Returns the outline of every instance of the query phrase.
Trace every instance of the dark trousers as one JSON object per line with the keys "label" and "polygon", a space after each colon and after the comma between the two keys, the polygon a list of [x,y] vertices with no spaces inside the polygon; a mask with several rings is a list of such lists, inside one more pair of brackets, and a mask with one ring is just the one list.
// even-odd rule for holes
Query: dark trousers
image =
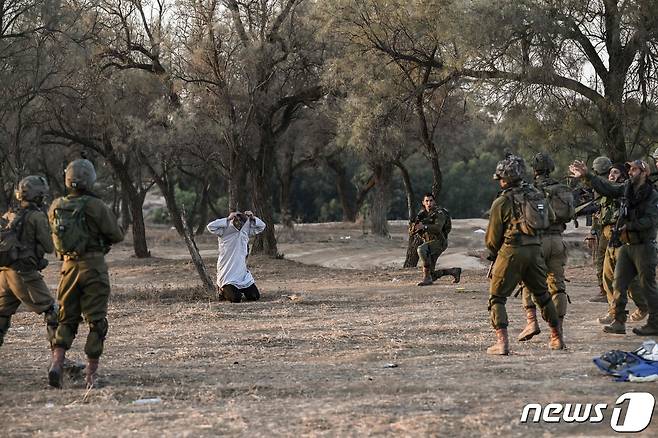
{"label": "dark trousers", "polygon": [[229,284],[224,285],[221,289],[222,294],[225,300],[235,303],[238,303],[242,301],[242,297],[244,296],[245,301],[255,301],[260,298],[260,294],[258,289],[255,283],[248,287],[240,289],[233,285]]}

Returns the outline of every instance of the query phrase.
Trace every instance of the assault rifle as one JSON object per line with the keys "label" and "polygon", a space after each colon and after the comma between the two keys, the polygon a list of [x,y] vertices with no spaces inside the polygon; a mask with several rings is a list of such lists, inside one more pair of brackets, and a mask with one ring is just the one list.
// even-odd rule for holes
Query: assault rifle
{"label": "assault rifle", "polygon": [[423,217],[421,217],[421,216],[423,212],[421,211],[420,213],[416,215],[413,219],[409,221],[409,233],[410,237],[416,236],[418,234],[424,230],[420,229],[422,230],[415,230],[415,226],[420,223],[422,223]]}
{"label": "assault rifle", "polygon": [[609,246],[613,248],[617,248],[621,247],[623,243],[621,237],[624,228],[628,213],[628,200],[629,190],[633,190],[631,188],[630,180],[627,180],[624,184],[624,194],[619,199],[620,203],[618,216],[612,231],[611,237],[609,241]]}

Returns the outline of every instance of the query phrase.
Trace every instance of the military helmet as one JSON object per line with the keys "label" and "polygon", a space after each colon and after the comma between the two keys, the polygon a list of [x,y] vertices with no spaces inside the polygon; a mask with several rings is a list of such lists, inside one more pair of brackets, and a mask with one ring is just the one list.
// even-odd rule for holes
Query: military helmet
{"label": "military helmet", "polygon": [[96,174],[94,166],[89,160],[83,159],[78,159],[70,162],[65,171],[65,186],[70,189],[91,190],[96,180]]}
{"label": "military helmet", "polygon": [[523,158],[509,153],[504,159],[498,162],[493,177],[496,180],[504,180],[510,183],[521,180],[525,174],[525,164]]}
{"label": "military helmet", "polygon": [[533,158],[532,165],[531,165],[534,170],[540,173],[552,173],[555,169],[555,164],[552,158],[546,153],[541,152],[536,154]]}
{"label": "military helmet", "polygon": [[19,183],[14,195],[18,201],[35,201],[43,197],[48,194],[49,190],[48,184],[45,178],[41,176],[31,175],[22,179]]}
{"label": "military helmet", "polygon": [[658,149],[657,147],[651,155],[650,155],[654,160],[658,160]]}
{"label": "military helmet", "polygon": [[606,175],[609,171],[613,164],[609,158],[604,156],[600,156],[593,161],[592,168],[596,174],[601,175]]}

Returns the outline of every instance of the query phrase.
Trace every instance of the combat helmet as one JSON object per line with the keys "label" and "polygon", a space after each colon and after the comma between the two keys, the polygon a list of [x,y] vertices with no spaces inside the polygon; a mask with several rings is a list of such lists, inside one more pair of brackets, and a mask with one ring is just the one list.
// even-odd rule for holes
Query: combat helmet
{"label": "combat helmet", "polygon": [[96,180],[96,174],[94,166],[89,160],[83,159],[78,159],[70,162],[65,171],[65,184],[68,189],[87,190],[91,190]]}
{"label": "combat helmet", "polygon": [[532,162],[531,166],[536,172],[549,174],[555,170],[555,163],[553,159],[547,153],[541,152],[535,155]]}
{"label": "combat helmet", "polygon": [[525,174],[525,164],[523,158],[509,153],[504,159],[498,162],[493,177],[496,180],[504,180],[509,183],[513,183],[521,180]]}
{"label": "combat helmet", "polygon": [[610,170],[613,164],[609,158],[604,156],[600,156],[593,160],[592,168],[597,175],[606,175]]}
{"label": "combat helmet", "polygon": [[48,194],[49,190],[48,184],[45,178],[41,176],[31,175],[22,179],[19,183],[14,195],[18,201],[36,201]]}

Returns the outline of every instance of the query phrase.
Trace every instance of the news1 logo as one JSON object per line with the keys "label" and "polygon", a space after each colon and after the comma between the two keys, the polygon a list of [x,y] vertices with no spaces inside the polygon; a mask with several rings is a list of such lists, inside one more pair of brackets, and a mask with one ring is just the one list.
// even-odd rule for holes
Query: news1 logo
{"label": "news1 logo", "polygon": [[[573,404],[551,403],[545,406],[533,402],[524,406],[521,416],[520,422],[524,424],[529,423],[584,423],[599,424],[605,420],[605,413],[609,410],[607,404],[603,403],[594,404],[588,403],[584,404],[578,403]],[[644,392],[629,392],[618,397],[612,409],[610,420],[610,427],[617,432],[640,432],[647,428],[651,422],[655,404],[655,399],[652,394]]]}

